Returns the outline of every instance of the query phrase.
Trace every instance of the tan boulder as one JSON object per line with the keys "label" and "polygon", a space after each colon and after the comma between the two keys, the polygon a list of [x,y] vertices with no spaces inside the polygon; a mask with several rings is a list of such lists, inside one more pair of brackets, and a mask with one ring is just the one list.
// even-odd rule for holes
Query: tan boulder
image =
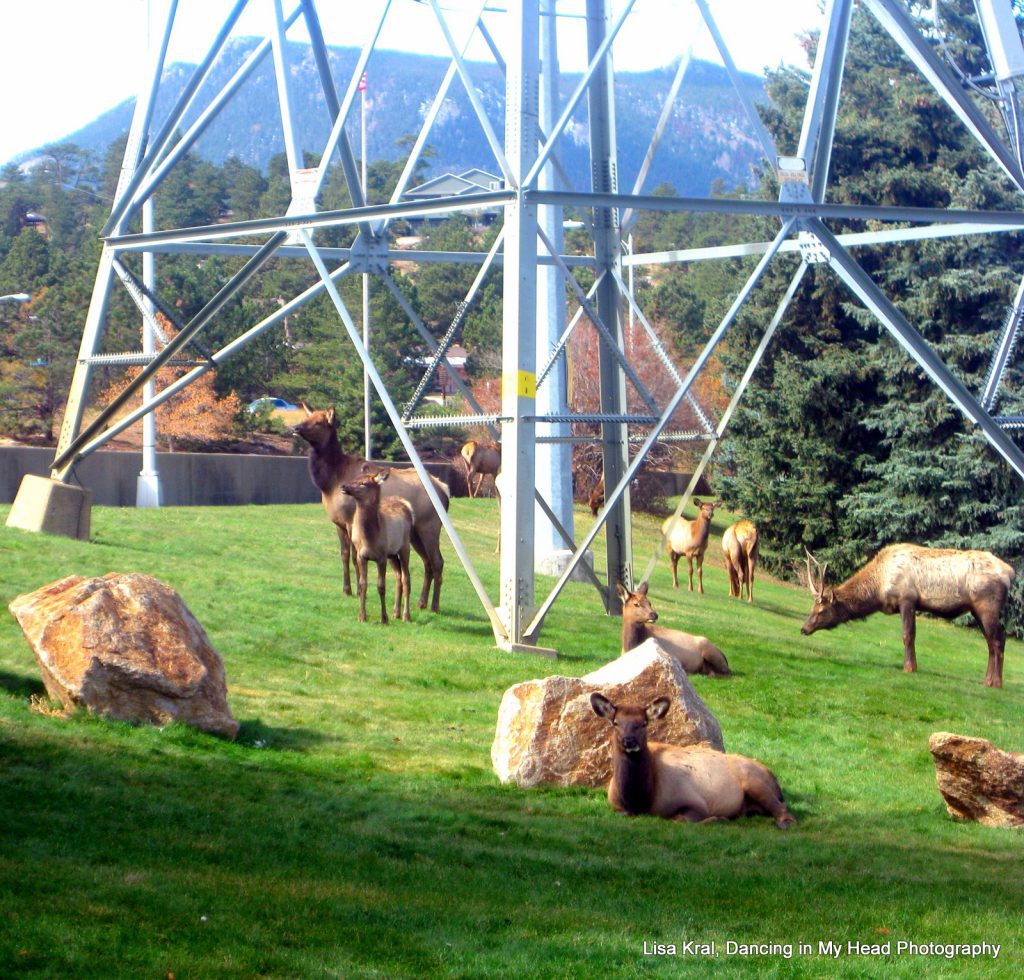
{"label": "tan boulder", "polygon": [[614,701],[648,704],[658,696],[668,696],[674,705],[655,732],[656,740],[678,745],[704,744],[717,749],[724,749],[720,725],[703,702],[677,660],[667,655],[652,638],[598,670],[581,678],[557,676],[523,682],[507,689],[500,705],[496,733],[491,752],[492,765],[500,780],[526,788],[537,784],[603,786],[611,779],[609,747],[610,726],[592,711],[589,695],[598,690]]}
{"label": "tan boulder", "polygon": [[942,732],[930,735],[929,746],[935,765],[938,789],[945,800],[948,812],[955,818],[971,820],[993,827],[1024,827],[1024,754],[1004,752],[985,739]]}
{"label": "tan boulder", "polygon": [[175,591],[150,575],[111,573],[99,578],[69,577],[12,600],[9,606],[35,653],[49,696],[68,707],[83,706],[95,713],[119,720],[162,725],[177,721],[214,734],[234,738],[239,728],[227,705],[224,664],[202,628]]}

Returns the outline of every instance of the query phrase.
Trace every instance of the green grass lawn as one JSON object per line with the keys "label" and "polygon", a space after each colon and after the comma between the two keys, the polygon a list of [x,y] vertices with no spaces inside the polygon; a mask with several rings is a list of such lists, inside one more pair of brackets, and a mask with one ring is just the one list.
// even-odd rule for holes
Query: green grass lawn
{"label": "green grass lawn", "polygon": [[[776,773],[800,825],[784,833],[765,818],[696,826],[614,814],[600,790],[503,787],[491,771],[490,750],[500,697],[511,684],[552,673],[583,675],[618,655],[619,620],[605,617],[592,586],[572,584],[553,608],[540,641],[561,653],[559,662],[496,650],[488,622],[450,546],[440,615],[414,610],[412,624],[357,623],[357,600],[341,596],[336,538],[319,505],[232,508],[94,509],[91,543],[0,529],[0,975],[80,977],[560,977],[728,974],[742,976],[1020,977],[1024,972],[1024,836],[950,820],[936,789],[927,736],[940,729],[981,736],[1008,750],[1024,751],[1024,649],[1008,642],[1003,690],[982,687],[987,653],[980,632],[925,619],[918,626],[919,674],[903,675],[899,619],[881,616],[807,638],[799,634],[810,594],[760,577],[753,607],[728,597],[718,541],[728,517],[717,515],[702,596],[673,590],[666,560],[651,577],[651,595],[663,623],[708,635],[726,652],[736,676],[693,681],[723,726],[727,749],[758,757]],[[154,574],[180,592],[225,660],[231,707],[242,728],[235,744],[175,726],[160,730],[34,711],[44,692],[33,656],[6,605],[14,597],[69,574],[101,574],[112,571]],[[493,597],[497,595],[495,502],[455,500],[451,512]],[[1000,944],[998,960],[896,953],[899,942]],[[638,515],[634,529],[635,566],[643,569],[655,547],[658,520]],[[728,944],[794,944],[793,954],[730,955]],[[849,953],[847,943],[892,944],[889,957]],[[676,944],[677,956],[644,956],[644,943]],[[717,957],[684,951],[686,941],[716,944]],[[418,596],[422,568],[413,558],[413,594]],[[818,951],[826,941],[839,945],[838,959]],[[552,580],[538,579],[538,604]]]}

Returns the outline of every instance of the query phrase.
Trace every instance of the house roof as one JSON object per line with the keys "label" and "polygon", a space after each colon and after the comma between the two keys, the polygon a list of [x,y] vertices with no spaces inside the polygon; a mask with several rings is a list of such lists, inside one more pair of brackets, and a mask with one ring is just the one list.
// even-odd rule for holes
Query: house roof
{"label": "house roof", "polygon": [[406,191],[405,197],[410,199],[421,198],[453,197],[483,191],[491,190],[493,182],[501,183],[501,178],[480,169],[473,169],[458,175],[448,173],[432,179]]}

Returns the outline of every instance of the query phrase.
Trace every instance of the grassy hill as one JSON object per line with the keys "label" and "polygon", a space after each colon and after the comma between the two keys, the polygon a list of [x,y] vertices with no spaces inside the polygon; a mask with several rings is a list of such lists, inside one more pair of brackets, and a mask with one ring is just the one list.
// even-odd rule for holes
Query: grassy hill
{"label": "grassy hill", "polygon": [[[713,967],[734,976],[1017,977],[1024,971],[1021,835],[950,820],[936,788],[926,739],[936,729],[982,736],[1009,750],[1023,751],[1024,648],[1008,642],[1003,690],[984,689],[985,654],[981,633],[925,619],[918,628],[919,674],[903,675],[899,620],[883,616],[804,639],[798,631],[811,602],[806,592],[761,578],[752,608],[728,597],[717,538],[729,518],[717,515],[703,597],[673,590],[665,560],[650,581],[661,622],[709,635],[728,655],[735,677],[693,681],[722,724],[727,748],[758,757],[775,771],[800,825],[784,833],[763,817],[699,827],[615,814],[599,790],[503,787],[491,771],[489,754],[501,693],[518,681],[551,673],[586,674],[618,655],[619,621],[604,616],[590,586],[572,584],[553,610],[541,640],[563,654],[558,662],[500,652],[450,546],[440,615],[414,611],[413,624],[357,624],[355,600],[342,597],[335,535],[319,506],[93,510],[94,541],[85,543],[0,528],[2,602],[66,575],[142,570],[178,589],[225,659],[231,708],[243,727],[235,744],[173,726],[160,730],[48,713],[33,655],[9,612],[0,621],[0,975],[85,977],[703,976]],[[497,594],[494,500],[454,500],[453,516],[490,588]],[[996,960],[896,953],[898,942],[1001,944]],[[636,516],[636,565],[643,568],[655,546],[657,521]],[[891,944],[890,956],[851,952],[848,943]],[[677,956],[645,956],[643,944],[677,944]],[[716,943],[716,957],[684,950],[685,942]],[[726,944],[777,944],[766,952]],[[818,947],[829,941],[841,950],[835,959]]]}

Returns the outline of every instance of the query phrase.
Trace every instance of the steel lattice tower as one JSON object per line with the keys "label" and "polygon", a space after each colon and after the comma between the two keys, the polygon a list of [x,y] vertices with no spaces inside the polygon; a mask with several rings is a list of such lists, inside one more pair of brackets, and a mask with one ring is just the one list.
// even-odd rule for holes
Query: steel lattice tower
{"label": "steel lattice tower", "polygon": [[[645,178],[686,72],[687,57],[682,57],[635,184],[628,193],[618,187],[613,44],[639,1],[583,0],[589,64],[571,94],[555,105],[557,0],[519,0],[496,12],[477,2],[471,32],[484,40],[506,77],[503,141],[478,95],[462,37],[439,0],[428,0],[452,58],[390,202],[367,205],[348,132],[359,84],[386,18],[405,16],[407,0],[381,0],[376,31],[345,41],[362,52],[348,78],[334,78],[315,0],[271,0],[274,26],[224,88],[195,105],[199,91],[249,1],[238,0],[165,120],[153,118],[177,4],[171,1],[149,83],[137,102],[116,199],[103,234],[104,244],[51,477],[65,485],[72,466],[318,295],[328,295],[415,468],[430,487],[410,431],[422,422],[395,404],[337,287],[341,278],[362,274],[377,277],[394,296],[432,352],[428,373],[443,365],[462,310],[443,338],[432,336],[391,274],[392,261],[416,259],[414,251],[395,252],[387,236],[392,222],[405,217],[503,207],[504,229],[488,253],[423,256],[423,261],[471,261],[480,271],[462,308],[470,304],[487,270],[500,265],[504,281],[501,414],[485,416],[465,385],[461,393],[476,413],[456,421],[484,423],[503,444],[500,597],[489,597],[449,517],[431,489],[435,506],[502,647],[535,649],[544,618],[577,567],[596,585],[609,612],[618,611],[614,582],[647,579],[658,553],[641,576],[634,575],[628,486],[636,474],[767,269],[785,251],[802,259],[721,419],[702,418],[707,448],[677,515],[707,464],[809,265],[829,267],[1024,479],[1024,456],[1004,430],[1024,422],[990,415],[1024,310],[1024,279],[994,352],[987,389],[977,398],[958,380],[850,253],[850,247],[943,236],[1002,233],[1024,229],[1024,213],[829,204],[829,164],[854,0],[827,2],[798,147],[781,154],[746,97],[714,16],[714,0],[694,0],[721,53],[767,166],[777,174],[781,189],[778,202],[656,196],[645,192]],[[649,210],[765,215],[779,222],[773,241],[714,249],[714,258],[760,254],[759,261],[692,365],[683,372],[664,358],[677,386],[671,398],[659,405],[636,375],[623,344],[624,311],[629,308],[661,348],[626,284],[628,267],[713,258],[699,249],[644,255],[625,254],[623,240],[639,214]],[[267,57],[273,60],[279,101],[273,114],[281,126],[292,182],[292,203],[283,216],[193,228],[126,230],[231,97]],[[551,476],[537,470],[537,445],[555,442],[571,420],[560,393],[540,406],[538,395],[564,365],[568,338],[580,316],[554,335],[538,330],[538,309],[548,310],[566,281],[600,336],[601,412],[584,420],[600,426],[607,501],[596,522],[577,541],[569,518],[541,493]],[[898,0],[861,0],[1016,188],[1024,191],[1017,83],[1024,71],[1024,53],[1008,0],[976,0],[1006,132],[995,129]],[[137,251],[150,258],[168,252],[242,257],[241,268],[172,339],[138,355],[104,353],[107,303],[114,289],[124,289],[159,339],[156,311],[167,306],[152,283],[139,280],[122,261]],[[449,89],[462,84],[503,180],[498,189],[423,203],[407,197],[408,183]],[[315,282],[221,348],[199,359],[187,374],[136,410],[120,414],[126,401],[164,366],[189,355],[190,345],[271,259],[301,262],[315,270]],[[304,168],[291,119],[287,33],[299,22],[308,34],[332,128],[317,168]],[[561,576],[540,604],[535,597],[533,542],[537,508],[572,554]],[[592,174],[590,187],[573,187],[558,159],[558,145],[572,119],[585,113]],[[86,405],[96,365],[141,365],[142,371],[120,397],[86,423]],[[593,248],[585,263],[596,279],[589,294],[573,278],[578,259],[561,254],[561,208],[582,212]],[[341,168],[354,206],[343,211],[318,211],[315,201],[329,168]],[[892,224],[892,229],[838,237],[825,226],[829,219],[865,219]],[[583,558],[602,528],[606,530],[607,583],[590,571]],[[357,230],[350,249],[317,246],[316,231],[340,226]],[[627,384],[637,389],[649,412],[638,417],[626,413]],[[640,450],[628,453],[631,430]]]}

